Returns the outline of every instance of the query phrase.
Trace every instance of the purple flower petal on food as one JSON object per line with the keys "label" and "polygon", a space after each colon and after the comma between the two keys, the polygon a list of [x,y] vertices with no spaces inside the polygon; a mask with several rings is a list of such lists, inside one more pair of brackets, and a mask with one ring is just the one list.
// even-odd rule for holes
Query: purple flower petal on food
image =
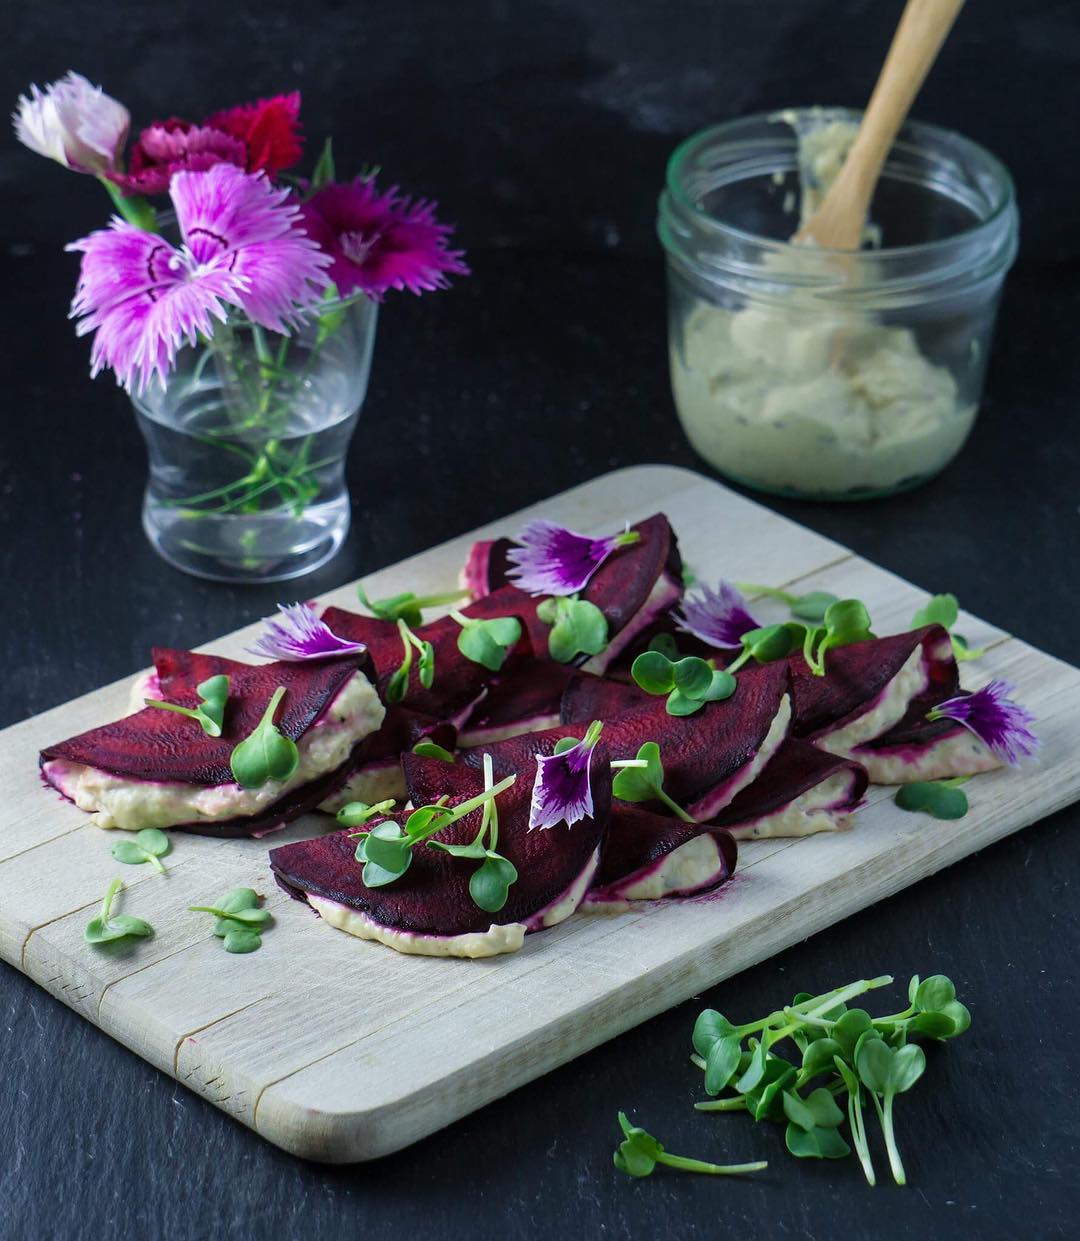
{"label": "purple flower petal on food", "polygon": [[1030,712],[1011,698],[1015,688],[1003,680],[993,680],[975,693],[959,695],[940,704],[927,714],[928,719],[950,718],[971,731],[1003,762],[1017,766],[1022,759],[1035,753],[1040,743],[1030,726],[1036,721]]}
{"label": "purple flower petal on food", "polygon": [[759,627],[759,623],[747,611],[745,599],[735,586],[722,580],[715,592],[702,583],[699,587],[701,594],[699,598],[688,596],[683,601],[681,613],[675,613],[677,628],[694,636],[709,645],[723,649],[739,649],[743,635]]}
{"label": "purple flower petal on food", "polygon": [[529,824],[530,830],[551,828],[561,822],[570,826],[592,815],[594,807],[591,785],[591,758],[604,726],[596,720],[590,726],[582,740],[572,747],[551,756],[537,756],[537,772],[533,788]]}
{"label": "purple flower petal on food", "polygon": [[254,645],[248,649],[249,653],[275,660],[295,662],[362,653],[368,648],[364,643],[345,640],[335,635],[309,604],[297,603],[292,605],[278,605],[281,616],[266,618],[264,632],[260,634]]}
{"label": "purple flower petal on food", "polygon": [[508,558],[514,566],[507,575],[520,589],[532,595],[567,596],[576,594],[584,588],[600,565],[619,547],[637,542],[641,538],[637,532],[628,530],[618,534],[598,539],[577,533],[547,520],[536,520],[526,524],[518,534],[516,544],[508,552]]}

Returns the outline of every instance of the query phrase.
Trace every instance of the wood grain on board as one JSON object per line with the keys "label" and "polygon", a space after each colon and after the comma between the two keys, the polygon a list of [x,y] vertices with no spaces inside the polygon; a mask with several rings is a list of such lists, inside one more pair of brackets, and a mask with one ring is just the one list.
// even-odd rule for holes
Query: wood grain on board
{"label": "wood grain on board", "polygon": [[[1036,765],[983,775],[969,785],[970,815],[948,824],[898,810],[886,789],[874,789],[850,832],[743,844],[737,874],[719,893],[680,902],[641,903],[623,915],[577,915],[553,930],[530,936],[520,953],[480,962],[407,957],[334,931],[275,887],[266,864],[267,842],[175,836],[166,876],[114,863],[108,850],[114,838],[41,785],[36,768],[39,747],[125,712],[130,678],[0,732],[0,955],[102,1029],[279,1146],[309,1158],[338,1162],[371,1158],[405,1146],[677,1002],[1080,797],[1080,672],[965,614],[958,628],[986,657],[962,669],[967,686],[1005,676],[1037,715],[1044,748]],[[671,467],[642,466],[608,475],[368,577],[365,584],[375,597],[409,589],[428,593],[450,587],[472,539],[512,531],[526,518],[543,516],[597,534],[662,510],[670,516],[687,562],[706,581],[722,576],[858,596],[868,604],[879,634],[905,629],[927,592],[703,477]],[[260,890],[276,919],[259,953],[226,955],[204,916],[186,910],[239,884]],[[118,870],[126,881],[121,908],[153,922],[154,938],[110,951],[92,950],[82,940],[83,927]],[[325,828],[326,818],[310,816],[271,838],[274,844]],[[256,624],[208,646],[240,658]],[[322,598],[348,608],[356,599],[351,584]],[[765,620],[780,615],[761,602],[754,609]]]}

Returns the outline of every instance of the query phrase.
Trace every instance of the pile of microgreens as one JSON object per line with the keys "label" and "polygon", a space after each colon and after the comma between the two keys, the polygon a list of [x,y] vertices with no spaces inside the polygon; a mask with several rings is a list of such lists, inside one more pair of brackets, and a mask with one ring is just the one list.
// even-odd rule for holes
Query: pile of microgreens
{"label": "pile of microgreens", "polygon": [[211,914],[215,919],[213,934],[223,940],[224,951],[236,954],[246,954],[260,949],[262,942],[262,932],[272,920],[272,915],[260,906],[260,898],[252,888],[239,887],[230,890],[213,905],[189,905],[189,911]]}
{"label": "pile of microgreens", "polygon": [[[957,999],[953,983],[941,974],[922,980],[913,976],[908,987],[909,1006],[900,1012],[875,1018],[862,1008],[847,1008],[850,1000],[893,981],[890,975],[855,982],[819,995],[797,994],[790,1004],[757,1021],[736,1026],[715,1010],[703,1010],[694,1025],[692,1062],[703,1071],[705,1092],[712,1098],[694,1105],[702,1112],[748,1112],[756,1119],[786,1124],[785,1145],[798,1158],[844,1158],[854,1149],[870,1186],[876,1183],[865,1123],[864,1099],[868,1099],[877,1115],[895,1183],[904,1185],[906,1178],[895,1135],[894,1106],[896,1096],[909,1090],[924,1073],[926,1062],[922,1047],[910,1041],[914,1035],[942,1041],[961,1035],[970,1025],[970,1013]],[[717,1166],[665,1155],[662,1146],[642,1130],[632,1129],[619,1113],[625,1138],[615,1156],[615,1167],[634,1176],[648,1176],[657,1162],[685,1170],[723,1173],[748,1171],[764,1165]],[[790,1040],[798,1054],[793,1059],[779,1054],[775,1048]],[[840,1133],[846,1118],[851,1145]]]}
{"label": "pile of microgreens", "polygon": [[[496,913],[506,905],[510,886],[519,878],[513,863],[497,851],[499,832],[497,796],[515,783],[516,774],[495,782],[490,755],[483,755],[484,791],[454,806],[445,805],[446,799],[412,810],[403,827],[390,819],[353,834],[359,837],[355,857],[363,865],[362,880],[368,888],[386,886],[404,875],[412,863],[414,849],[420,845],[440,850],[453,857],[476,860],[479,864],[470,876],[469,893],[474,903],[485,912]],[[431,838],[477,809],[482,809],[480,827],[473,840],[465,844],[449,844]],[[372,805],[359,802],[344,807],[336,817],[344,827],[360,827],[373,818],[390,810],[394,802],[383,802]]]}
{"label": "pile of microgreens", "polygon": [[[435,653],[432,644],[415,633],[414,628],[422,623],[422,609],[458,602],[470,592],[460,591],[422,597],[410,592],[374,601],[369,600],[361,585],[357,587],[358,595],[363,605],[377,618],[395,622],[401,637],[403,652],[402,662],[392,675],[386,688],[386,699],[392,703],[399,703],[406,696],[415,650],[419,683],[429,690],[435,681]],[[457,640],[458,650],[468,659],[494,672],[501,669],[508,655],[521,639],[521,624],[515,617],[479,618],[468,617],[455,609],[448,614],[462,628]]]}

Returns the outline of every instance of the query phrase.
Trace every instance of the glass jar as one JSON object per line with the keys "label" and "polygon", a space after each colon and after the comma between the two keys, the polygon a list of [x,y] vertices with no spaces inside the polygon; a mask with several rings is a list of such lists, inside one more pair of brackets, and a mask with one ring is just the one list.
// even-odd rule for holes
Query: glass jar
{"label": "glass jar", "polygon": [[376,304],[364,297],[353,301],[323,304],[288,337],[269,332],[233,312],[208,341],[182,348],[164,385],[153,384],[132,401],[148,448],[150,471],[143,509],[143,526],[155,550],[172,565],[200,577],[233,582],[267,582],[294,578],[313,571],[337,553],[350,525],[350,502],[344,472],[346,454],[367,389],[377,318]]}
{"label": "glass jar", "polygon": [[940,471],[960,449],[972,428],[981,394],[1000,289],[1017,249],[1018,219],[1011,179],[1003,166],[984,149],[957,134],[927,124],[907,122],[894,145],[875,192],[869,229],[885,246],[849,252],[792,244],[801,190],[821,191],[814,169],[828,169],[828,153],[815,165],[798,139],[836,122],[851,135],[862,114],[843,108],[755,115],[701,131],[684,142],[670,158],[657,228],[668,259],[670,375],[678,414],[691,444],[712,466],[735,481],[775,494],[822,499],[864,499],[912,488]]}

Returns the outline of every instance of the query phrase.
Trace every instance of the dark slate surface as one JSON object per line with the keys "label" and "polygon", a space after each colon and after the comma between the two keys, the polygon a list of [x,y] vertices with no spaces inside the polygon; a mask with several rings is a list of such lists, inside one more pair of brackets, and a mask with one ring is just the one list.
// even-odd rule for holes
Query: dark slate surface
{"label": "dark slate surface", "polygon": [[[382,321],[370,396],[353,452],[354,532],[342,556],[309,583],[315,592],[617,466],[652,461],[696,465],[674,419],[665,367],[662,263],[652,232],[665,155],[686,132],[719,118],[790,103],[862,103],[899,4],[859,0],[770,5],[753,0],[462,2],[139,4],[10,6],[0,48],[0,99],[76,66],[126,101],[141,121],[171,112],[201,114],[248,96],[299,85],[312,140],[334,131],[342,167],[375,161],[406,186],[439,198],[469,251],[476,275],[447,295],[393,301]],[[867,1190],[855,1164],[800,1164],[784,1153],[778,1133],[737,1117],[703,1117],[690,1110],[697,1082],[684,1057],[696,1003],[687,1004],[378,1166],[326,1170],[285,1157],[111,1041],[9,968],[0,969],[1,1234],[7,1238],[446,1237],[666,1236],[1054,1237],[1075,1235],[1078,1192],[1077,810],[1071,809],[717,988],[706,998],[739,1019],[769,1009],[790,993],[874,973],[949,972],[975,1016],[963,1041],[931,1055],[926,1079],[897,1108],[911,1188]],[[918,493],[870,506],[775,506],[929,588],[955,590],[970,608],[1061,657],[1075,656],[1080,458],[1076,428],[1077,162],[1072,157],[1080,20],[1068,0],[970,4],[917,110],[989,144],[1017,174],[1024,244],[1006,293],[985,405],[972,443],[948,473]],[[271,610],[279,591],[231,589],[185,579],[152,556],[137,524],[144,455],[123,396],[106,380],[86,381],[86,351],[64,320],[75,265],[60,244],[104,220],[101,191],[6,142],[0,152],[0,287],[6,290],[0,431],[0,722],[13,722],[144,665],[149,644],[195,644]],[[610,1168],[617,1107],[627,1108],[678,1152],[772,1160],[768,1174],[749,1184],[668,1175],[632,1184]]]}

